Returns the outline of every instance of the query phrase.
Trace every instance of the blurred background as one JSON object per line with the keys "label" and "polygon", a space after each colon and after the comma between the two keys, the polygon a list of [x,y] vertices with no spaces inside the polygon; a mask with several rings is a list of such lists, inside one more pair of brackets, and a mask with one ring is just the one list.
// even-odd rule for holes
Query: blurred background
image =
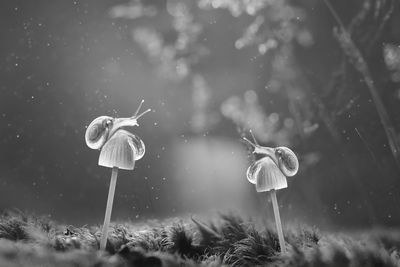
{"label": "blurred background", "polygon": [[136,165],[135,171],[120,171],[114,203],[113,220],[140,220],[194,214],[235,211],[252,216],[273,218],[266,194],[257,194],[245,176],[246,169],[254,158],[241,140],[252,129],[259,143],[266,146],[288,146],[296,152],[300,161],[300,172],[288,180],[289,188],[277,192],[284,223],[307,222],[322,228],[342,228],[388,226],[397,227],[400,223],[400,5],[397,0],[336,0],[331,2],[312,0],[291,1],[287,0],[148,0],[144,1],[68,0],[5,0],[0,5],[0,210],[14,209],[44,215],[68,224],[101,223],[103,219],[111,170],[97,165],[99,152],[87,148],[84,139],[85,127],[95,118],[101,115],[126,117],[134,113],[141,99],[145,100],[144,107],[154,110],[139,120],[140,126],[131,130],[146,143],[146,154]]}

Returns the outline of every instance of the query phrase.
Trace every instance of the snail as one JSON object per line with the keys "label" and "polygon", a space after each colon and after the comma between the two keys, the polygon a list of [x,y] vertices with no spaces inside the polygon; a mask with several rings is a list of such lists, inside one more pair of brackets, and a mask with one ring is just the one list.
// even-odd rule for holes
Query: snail
{"label": "snail", "polygon": [[101,166],[112,168],[111,180],[109,190],[105,217],[102,231],[102,235],[100,243],[100,249],[104,250],[106,246],[109,226],[116,184],[118,173],[118,169],[133,170],[135,165],[135,162],[143,157],[145,153],[145,146],[143,141],[137,136],[124,129],[127,127],[134,126],[138,126],[138,119],[151,110],[149,109],[139,114],[139,112],[144,101],[142,100],[134,115],[132,117],[122,118],[115,118],[108,116],[101,116],[93,120],[86,129],[85,136],[85,140],[88,147],[100,151],[98,163]]}
{"label": "snail", "polygon": [[271,197],[277,229],[279,241],[282,253],[286,253],[286,247],[284,239],[281,221],[280,219],[279,208],[276,195],[276,190],[282,189],[288,187],[286,177],[292,177],[298,172],[299,166],[298,158],[291,149],[282,146],[274,148],[260,146],[257,142],[251,130],[250,132],[254,142],[250,141],[245,137],[242,138],[251,145],[254,149],[253,153],[264,155],[265,156],[256,161],[247,168],[246,176],[249,182],[256,185],[256,192],[264,192],[269,191]]}
{"label": "snail", "polygon": [[[260,154],[264,155],[272,160],[276,165],[285,177],[291,177],[297,174],[299,168],[299,164],[298,159],[294,152],[288,148],[283,146],[274,148],[260,146],[256,141],[254,137],[253,138],[254,142],[252,142],[245,137],[243,139],[247,142],[254,147],[253,153]],[[259,160],[260,163],[265,162]],[[256,161],[255,165],[258,162]]]}
{"label": "snail", "polygon": [[113,118],[109,116],[100,116],[92,121],[87,128],[85,135],[85,140],[88,148],[100,150],[99,165],[111,168],[116,167],[120,168],[120,169],[133,170],[135,162],[136,161],[142,158],[145,152],[145,146],[142,140],[137,136],[123,129],[126,127],[133,126],[138,126],[137,120],[142,116],[151,110],[149,109],[139,114],[143,101],[142,101],[134,115],[132,117],[124,118]]}

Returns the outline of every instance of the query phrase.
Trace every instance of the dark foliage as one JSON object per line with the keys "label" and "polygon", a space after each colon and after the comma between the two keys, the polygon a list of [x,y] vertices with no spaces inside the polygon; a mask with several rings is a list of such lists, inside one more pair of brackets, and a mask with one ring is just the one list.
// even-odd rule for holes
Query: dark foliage
{"label": "dark foliage", "polygon": [[286,229],[286,240],[289,244],[289,252],[285,255],[280,255],[277,237],[273,229],[263,228],[259,229],[252,222],[246,222],[240,217],[232,215],[222,215],[218,223],[205,224],[192,217],[192,223],[180,220],[171,220],[157,223],[151,222],[152,226],[133,224],[117,224],[112,226],[106,252],[98,252],[100,231],[99,227],[77,227],[57,225],[44,218],[26,216],[20,213],[3,214],[0,220],[0,266],[150,266],[301,266],[400,266],[399,250],[400,244],[400,232],[388,231],[375,231],[367,234],[338,234],[320,233],[317,229],[302,226]]}

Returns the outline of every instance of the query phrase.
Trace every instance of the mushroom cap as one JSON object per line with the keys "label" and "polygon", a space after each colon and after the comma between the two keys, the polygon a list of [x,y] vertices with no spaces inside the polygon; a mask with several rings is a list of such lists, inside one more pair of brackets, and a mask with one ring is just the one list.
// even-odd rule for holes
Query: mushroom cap
{"label": "mushroom cap", "polygon": [[141,159],[145,153],[145,146],[143,142],[140,138],[129,132],[125,130],[117,130],[109,139],[104,145],[101,150],[98,163],[101,166],[107,167],[111,168],[116,167],[120,169],[133,170],[135,165],[135,161]]}
{"label": "mushroom cap", "polygon": [[286,177],[270,157],[266,156],[266,157],[260,159],[252,164],[247,170],[246,176],[250,183],[256,184],[256,191],[259,192],[269,191],[273,189],[277,190],[288,187]]}

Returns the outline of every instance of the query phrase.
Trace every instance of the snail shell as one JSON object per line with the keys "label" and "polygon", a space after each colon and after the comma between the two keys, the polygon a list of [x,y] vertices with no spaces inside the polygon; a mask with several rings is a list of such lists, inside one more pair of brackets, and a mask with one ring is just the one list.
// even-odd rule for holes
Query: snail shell
{"label": "snail shell", "polygon": [[277,159],[278,166],[279,168],[285,176],[289,177],[293,176],[298,172],[299,166],[298,158],[292,150],[286,147],[279,147],[275,148],[275,155]]}
{"label": "snail shell", "polygon": [[87,128],[85,134],[85,140],[87,145],[92,149],[101,149],[101,147],[105,144],[109,137],[110,128],[111,128],[113,120],[113,118],[108,116],[101,116],[93,120]]}

